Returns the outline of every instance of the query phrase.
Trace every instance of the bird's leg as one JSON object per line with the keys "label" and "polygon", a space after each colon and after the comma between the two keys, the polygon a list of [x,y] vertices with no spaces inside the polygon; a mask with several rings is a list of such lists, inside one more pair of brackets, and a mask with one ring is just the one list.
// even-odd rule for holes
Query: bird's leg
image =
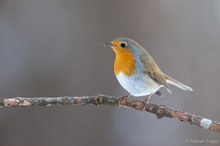
{"label": "bird's leg", "polygon": [[149,94],[144,100],[143,102],[142,100],[142,106],[143,104],[142,109],[143,110],[145,110],[145,106],[149,103],[148,101],[150,98],[152,94]]}

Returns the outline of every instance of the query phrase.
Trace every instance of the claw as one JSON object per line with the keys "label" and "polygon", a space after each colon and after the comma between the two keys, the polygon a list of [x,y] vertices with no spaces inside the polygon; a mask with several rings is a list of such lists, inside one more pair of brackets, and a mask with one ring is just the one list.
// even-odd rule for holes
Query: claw
{"label": "claw", "polygon": [[124,95],[126,96],[119,97],[119,102],[124,101],[122,100],[127,100],[127,98],[131,95]]}

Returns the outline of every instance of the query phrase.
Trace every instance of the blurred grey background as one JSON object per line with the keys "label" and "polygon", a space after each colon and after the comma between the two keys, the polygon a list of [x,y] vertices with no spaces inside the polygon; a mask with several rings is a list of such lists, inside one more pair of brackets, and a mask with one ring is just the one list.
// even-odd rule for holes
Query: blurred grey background
{"label": "blurred grey background", "polygon": [[[123,0],[113,0],[109,1],[97,0],[90,1],[86,0],[0,0],[0,97],[27,96],[57,96],[92,95],[100,93],[117,96],[121,96],[127,94],[118,83],[113,72],[114,52],[109,48],[103,47],[103,43],[122,36],[129,37],[139,42],[154,58],[164,72],[190,86],[195,90],[191,92],[186,92],[171,86],[172,96],[162,88],[163,98],[154,95],[149,101],[158,104],[164,104],[170,107],[197,114],[220,122],[219,110],[220,78],[220,39],[220,0],[147,0],[143,1]],[[110,146],[114,145],[129,146],[143,146],[147,145],[156,146],[160,145],[167,146],[173,145],[190,146],[196,144],[188,144],[184,141],[191,139],[207,139],[219,141],[216,145],[220,145],[220,138],[219,134],[171,119],[165,118],[159,120],[152,114],[133,110],[107,106],[94,107],[94,105],[80,106],[72,106],[41,107],[27,108],[5,108],[0,110],[0,146],[67,146],[72,145],[81,146],[85,145],[98,146]],[[211,144],[205,142],[204,146]]]}

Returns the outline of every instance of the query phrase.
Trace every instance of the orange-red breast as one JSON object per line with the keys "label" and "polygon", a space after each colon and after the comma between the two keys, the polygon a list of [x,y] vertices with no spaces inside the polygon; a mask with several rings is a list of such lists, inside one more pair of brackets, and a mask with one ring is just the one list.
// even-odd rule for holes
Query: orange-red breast
{"label": "orange-red breast", "polygon": [[178,87],[183,90],[193,91],[192,90],[192,88],[170,77],[161,71],[160,69],[154,60],[151,56],[143,47],[133,40],[132,39],[121,37],[123,38],[118,38],[114,40],[109,43],[103,44],[106,46],[110,46],[114,51],[116,55],[115,61],[114,64],[114,72],[116,76],[117,79],[124,89],[128,91],[131,95],[138,97],[139,96],[147,96],[146,102],[148,100],[151,95],[155,93],[159,95],[161,94],[158,90],[162,87],[166,87],[167,91],[171,93],[168,84],[171,84]]}

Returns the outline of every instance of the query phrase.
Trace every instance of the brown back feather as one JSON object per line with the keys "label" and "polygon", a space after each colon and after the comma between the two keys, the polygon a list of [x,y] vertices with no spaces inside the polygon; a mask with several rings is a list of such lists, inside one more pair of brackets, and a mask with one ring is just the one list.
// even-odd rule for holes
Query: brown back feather
{"label": "brown back feather", "polygon": [[144,70],[144,74],[145,73],[153,79],[159,83],[163,85],[167,88],[169,88],[169,87],[163,73],[158,66],[154,60],[146,50],[142,48],[142,54],[140,58],[141,63],[142,62]]}

